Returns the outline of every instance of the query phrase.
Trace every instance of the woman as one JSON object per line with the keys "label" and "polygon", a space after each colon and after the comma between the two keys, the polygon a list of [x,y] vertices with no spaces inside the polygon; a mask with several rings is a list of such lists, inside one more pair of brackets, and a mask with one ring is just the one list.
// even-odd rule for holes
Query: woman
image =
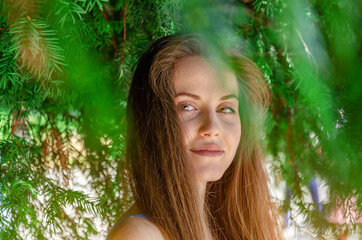
{"label": "woman", "polygon": [[267,179],[264,170],[262,153],[258,139],[258,131],[261,127],[269,96],[260,72],[251,61],[242,56],[230,55],[227,61],[215,60],[207,50],[206,45],[199,36],[188,34],[164,37],[153,43],[139,61],[131,86],[128,101],[128,130],[126,156],[135,203],[110,232],[108,240],[121,239],[127,240],[138,239],[208,239],[279,239],[279,233],[268,190]]}

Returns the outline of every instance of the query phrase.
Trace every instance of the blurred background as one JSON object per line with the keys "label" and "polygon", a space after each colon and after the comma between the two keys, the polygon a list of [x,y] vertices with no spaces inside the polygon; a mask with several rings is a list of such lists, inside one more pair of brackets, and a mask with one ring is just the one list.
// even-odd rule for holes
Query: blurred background
{"label": "blurred background", "polygon": [[362,1],[355,0],[133,0],[0,0],[0,239],[104,239],[114,223],[132,203],[132,195],[128,187],[124,166],[124,137],[126,100],[131,78],[139,57],[149,44],[160,37],[179,32],[196,32],[204,34],[211,45],[224,49],[236,49],[255,61],[262,71],[272,94],[272,104],[268,114],[263,142],[274,201],[278,208],[279,220],[285,239],[361,239],[362,149],[361,100],[362,92]]}

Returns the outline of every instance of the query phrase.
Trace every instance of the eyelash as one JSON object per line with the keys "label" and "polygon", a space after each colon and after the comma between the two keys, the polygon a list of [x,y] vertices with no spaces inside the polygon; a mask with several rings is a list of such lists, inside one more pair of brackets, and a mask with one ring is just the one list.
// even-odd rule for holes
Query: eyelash
{"label": "eyelash", "polygon": [[[177,107],[182,111],[191,111],[196,110],[198,109],[191,104],[184,103],[186,104],[181,104]],[[234,114],[235,112],[235,110],[233,108],[229,107],[222,107],[218,109],[217,112],[219,112],[227,114]],[[185,110],[185,107],[189,107],[187,106],[191,106],[195,109],[189,110]],[[223,109],[230,110],[230,112],[224,112],[222,111]]]}

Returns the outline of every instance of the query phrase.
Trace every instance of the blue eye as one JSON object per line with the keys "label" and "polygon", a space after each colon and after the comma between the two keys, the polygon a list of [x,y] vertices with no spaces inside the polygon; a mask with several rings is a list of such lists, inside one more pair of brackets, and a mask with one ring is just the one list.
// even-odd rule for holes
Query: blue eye
{"label": "blue eye", "polygon": [[216,111],[219,112],[228,114],[232,114],[235,113],[235,110],[231,109],[233,108],[227,107],[223,107],[221,108],[220,108]]}
{"label": "blue eye", "polygon": [[197,109],[193,106],[189,104],[183,104],[179,106],[179,109],[183,111],[192,111]]}

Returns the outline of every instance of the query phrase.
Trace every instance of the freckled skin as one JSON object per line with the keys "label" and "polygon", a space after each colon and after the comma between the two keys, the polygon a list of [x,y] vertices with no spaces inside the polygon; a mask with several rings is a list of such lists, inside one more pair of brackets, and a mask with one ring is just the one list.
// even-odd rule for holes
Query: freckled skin
{"label": "freckled skin", "polygon": [[[197,56],[183,58],[176,63],[174,77],[175,93],[175,101],[178,111],[184,136],[184,142],[188,156],[192,163],[193,170],[197,180],[201,182],[215,181],[220,179],[233,160],[241,137],[241,125],[238,110],[238,86],[235,74],[229,69],[224,69],[218,72],[207,59]],[[210,144],[216,145],[219,152],[200,151],[196,153],[192,149],[203,149],[206,145],[210,146]],[[231,95],[237,96],[235,97],[224,98]],[[206,152],[212,154],[201,154]]]}

